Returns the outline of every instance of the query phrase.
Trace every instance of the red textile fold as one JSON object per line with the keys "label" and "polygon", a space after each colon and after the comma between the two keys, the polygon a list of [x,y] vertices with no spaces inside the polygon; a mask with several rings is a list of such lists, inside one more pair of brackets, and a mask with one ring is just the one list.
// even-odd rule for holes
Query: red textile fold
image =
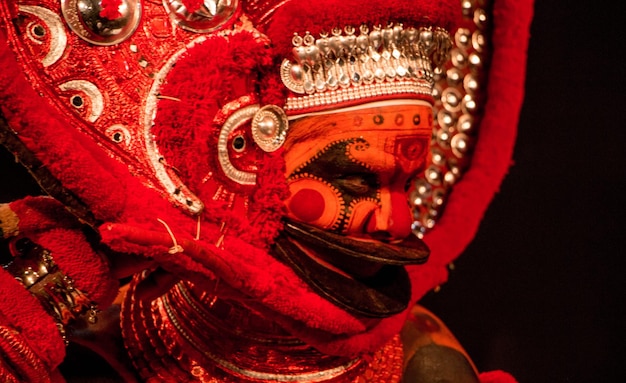
{"label": "red textile fold", "polygon": [[0,314],[4,319],[0,325],[11,327],[20,333],[33,351],[50,370],[56,368],[62,361],[65,356],[65,346],[54,320],[45,311],[38,300],[28,292],[26,288],[4,269],[0,269],[0,306]]}

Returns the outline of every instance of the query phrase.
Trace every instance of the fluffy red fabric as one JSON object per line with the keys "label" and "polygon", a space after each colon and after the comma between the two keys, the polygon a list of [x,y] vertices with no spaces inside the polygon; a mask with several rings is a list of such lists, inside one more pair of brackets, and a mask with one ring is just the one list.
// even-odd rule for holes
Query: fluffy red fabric
{"label": "fluffy red fabric", "polygon": [[201,0],[182,0],[182,2],[189,12],[194,12],[198,10],[203,5],[203,1]]}
{"label": "fluffy red fabric", "polygon": [[269,36],[280,57],[290,57],[291,53],[293,32],[297,32],[302,35],[307,31],[316,36],[321,32],[330,32],[333,28],[351,25],[357,28],[364,23],[369,27],[380,25],[386,26],[390,22],[403,23],[407,26],[419,27],[425,25],[442,27],[450,31],[461,17],[460,8],[457,0],[433,1],[421,0],[417,1],[401,0],[378,1],[365,5],[361,0],[302,0],[285,2],[272,16],[267,25],[262,27],[262,31]]}

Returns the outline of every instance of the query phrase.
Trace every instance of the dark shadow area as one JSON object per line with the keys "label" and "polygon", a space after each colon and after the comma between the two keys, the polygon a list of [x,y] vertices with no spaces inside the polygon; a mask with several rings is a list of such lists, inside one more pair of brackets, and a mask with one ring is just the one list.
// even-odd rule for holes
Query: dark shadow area
{"label": "dark shadow area", "polygon": [[624,114],[626,77],[623,70],[621,49],[626,46],[623,32],[617,29],[626,15],[624,3],[614,1],[601,5],[537,0],[529,54],[526,99],[521,118],[514,165],[487,213],[476,238],[457,262],[449,280],[439,293],[428,296],[423,302],[447,323],[482,370],[503,369],[513,373],[521,383],[550,383],[623,382],[622,365],[626,358],[623,329],[626,318],[623,302],[624,293],[623,258],[626,253],[623,240],[626,217],[626,157],[624,153],[626,118]]}

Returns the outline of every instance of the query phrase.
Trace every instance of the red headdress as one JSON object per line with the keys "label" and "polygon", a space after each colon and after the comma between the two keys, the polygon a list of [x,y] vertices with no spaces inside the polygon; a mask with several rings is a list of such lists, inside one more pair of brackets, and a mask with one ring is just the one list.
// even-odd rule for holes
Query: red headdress
{"label": "red headdress", "polygon": [[[9,126],[2,133],[2,142],[29,166],[47,191],[99,234],[101,243],[114,251],[147,255],[170,270],[195,281],[220,279],[230,293],[318,349],[329,354],[349,355],[378,348],[401,328],[406,312],[379,321],[352,315],[317,295],[288,267],[267,254],[280,228],[284,200],[287,196],[280,145],[286,131],[283,107],[289,116],[321,108],[316,104],[296,104],[311,92],[298,93],[299,85],[287,86],[281,63],[293,70],[294,50],[307,43],[294,43],[294,33],[319,37],[346,26],[423,28],[433,33],[446,30],[454,43],[451,60],[433,73],[436,81],[434,96],[420,95],[433,101],[437,110],[432,163],[417,182],[411,195],[416,217],[415,228],[432,250],[428,264],[410,267],[413,302],[447,279],[446,267],[468,244],[509,166],[523,91],[525,58],[531,2],[499,0],[485,6],[481,1],[394,1],[365,3],[360,1],[231,1],[222,3],[213,18],[193,1],[141,2],[137,0],[103,2],[99,15],[81,13],[73,2],[48,0],[35,3],[27,1],[3,1],[0,5],[0,65],[0,106]],[[96,291],[101,281],[84,281],[83,291]],[[258,127],[257,117],[275,125],[269,133]],[[347,98],[324,108],[349,105],[355,100]],[[385,92],[370,99],[395,97]]]}

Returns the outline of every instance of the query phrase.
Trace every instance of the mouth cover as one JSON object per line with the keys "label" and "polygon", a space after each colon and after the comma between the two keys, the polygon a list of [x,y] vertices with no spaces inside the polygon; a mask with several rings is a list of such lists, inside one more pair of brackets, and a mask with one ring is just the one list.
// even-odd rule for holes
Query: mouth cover
{"label": "mouth cover", "polygon": [[[335,234],[301,223],[285,220],[283,234],[278,237],[274,246],[274,255],[289,266],[311,287],[319,294],[347,311],[357,315],[375,318],[384,318],[405,310],[409,304],[411,296],[410,281],[407,273],[403,266],[422,264],[427,261],[430,251],[422,240],[413,235],[398,243],[391,244],[373,240],[352,238]],[[331,267],[323,265],[327,261]],[[323,260],[316,260],[317,256]]]}

